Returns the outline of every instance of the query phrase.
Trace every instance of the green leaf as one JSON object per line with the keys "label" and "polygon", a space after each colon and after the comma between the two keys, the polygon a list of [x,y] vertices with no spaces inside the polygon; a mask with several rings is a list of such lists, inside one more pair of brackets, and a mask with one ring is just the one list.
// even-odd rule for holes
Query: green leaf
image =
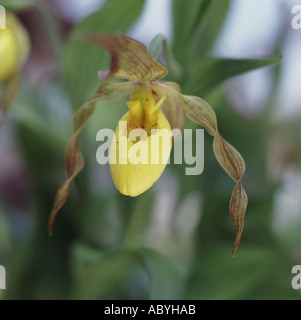
{"label": "green leaf", "polygon": [[210,53],[219,35],[224,24],[225,19],[227,15],[230,1],[226,0],[221,1],[219,0],[210,0],[210,3],[209,3],[205,13],[200,21],[196,27],[195,32],[192,39],[188,59],[193,63],[195,59],[198,59],[205,56]]}
{"label": "green leaf", "polygon": [[[74,281],[74,287],[71,294],[77,299],[94,299],[107,298],[110,293],[112,294],[111,290],[113,290],[123,282],[129,271],[130,267],[133,262],[133,255],[127,251],[111,251],[103,252],[81,244],[76,244],[72,251],[72,265]],[[114,291],[114,296],[118,296],[118,293]]]}
{"label": "green leaf", "polygon": [[180,0],[173,0],[173,16],[174,38],[173,48],[177,59],[182,65],[194,68],[194,64],[202,57],[207,55],[211,50],[221,30],[228,12],[229,0],[195,0],[190,2],[188,7],[187,2]]}
{"label": "green leaf", "polygon": [[176,60],[174,56],[171,48],[168,42],[166,37],[162,34],[157,34],[151,41],[147,49],[150,54],[156,59],[157,59],[160,53],[161,49],[163,49],[164,55],[165,60],[167,64],[169,72],[174,78],[179,78],[181,75],[181,71],[182,73],[181,67]]}
{"label": "green leaf", "polygon": [[194,31],[200,20],[205,13],[205,10],[208,4],[208,0],[198,0],[190,1],[188,6],[186,1],[180,0],[173,0],[173,28],[174,32],[173,37],[174,41],[173,43],[173,47],[176,59],[183,65],[186,61],[187,57],[187,51],[191,41]]}
{"label": "green leaf", "polygon": [[[44,145],[47,145],[47,150],[53,150],[52,152],[59,154],[65,150],[65,145],[68,138],[72,131],[70,118],[71,120],[70,110],[66,106],[64,101],[65,97],[63,96],[59,86],[48,86],[46,90],[41,90],[40,94],[32,94],[28,86],[23,82],[21,82],[20,92],[17,98],[14,102],[14,106],[10,110],[10,115],[17,124],[32,133],[38,140],[43,141]],[[50,105],[53,101],[61,103],[65,105],[59,118],[55,109]]]}
{"label": "green leaf", "polygon": [[19,11],[27,9],[37,5],[38,0],[0,0],[0,5],[5,7],[7,9],[13,11]]}
{"label": "green leaf", "polygon": [[83,36],[88,33],[101,34],[124,33],[134,22],[140,15],[144,5],[144,1],[138,0],[120,0],[112,2],[110,0],[105,6],[81,22],[74,30],[71,36],[70,41],[65,50],[63,57],[65,68],[65,73],[64,78],[67,90],[70,96],[72,104],[75,108],[87,101],[96,89],[99,83],[97,75],[98,70],[108,70],[110,58],[107,52],[101,50],[97,47],[82,40]]}
{"label": "green leaf", "polygon": [[194,263],[190,279],[187,283],[185,299],[227,300],[274,299],[300,299],[299,293],[291,289],[291,272],[292,262],[286,253],[277,251],[270,248],[250,247],[241,250],[239,257],[234,259],[226,255],[230,248],[223,246],[219,246],[209,252],[204,252]]}
{"label": "green leaf", "polygon": [[158,59],[158,57],[162,48],[162,45],[165,40],[166,42],[166,37],[162,34],[157,34],[151,41],[148,46],[147,49],[147,50],[153,58]]}
{"label": "green leaf", "polygon": [[142,258],[143,264],[146,269],[149,276],[150,284],[150,289],[151,299],[157,300],[174,299],[179,299],[182,293],[183,286],[185,277],[184,271],[180,268],[178,264],[173,261],[160,253],[150,249],[141,249],[139,252],[140,257]]}
{"label": "green leaf", "polygon": [[241,74],[249,71],[268,66],[275,64],[280,62],[281,58],[280,56],[277,56],[266,59],[243,59],[221,58],[212,58],[204,59],[197,69],[189,78],[183,87],[183,92],[188,94],[192,94],[204,96],[208,95],[211,91],[218,87],[221,83],[227,79]]}

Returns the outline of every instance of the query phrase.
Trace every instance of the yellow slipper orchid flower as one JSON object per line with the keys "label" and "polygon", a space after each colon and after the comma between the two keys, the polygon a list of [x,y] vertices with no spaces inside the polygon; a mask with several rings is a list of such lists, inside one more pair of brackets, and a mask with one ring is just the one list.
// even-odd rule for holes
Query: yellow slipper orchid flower
{"label": "yellow slipper orchid flower", "polygon": [[[122,194],[130,196],[137,196],[149,189],[158,179],[162,173],[167,163],[170,154],[172,143],[170,134],[171,130],[170,125],[160,107],[164,101],[164,97],[160,97],[153,95],[148,85],[142,84],[140,88],[131,95],[131,101],[127,103],[129,110],[120,120],[115,133],[115,138],[112,143],[110,155],[110,169],[113,181],[116,187]],[[126,147],[123,153],[124,162],[121,155],[119,146],[123,143]],[[131,140],[130,137],[135,131],[139,136],[140,140],[136,141],[136,135]],[[122,124],[126,126],[123,131]],[[125,138],[122,142],[120,136]],[[137,159],[137,153],[139,153],[139,159]],[[157,155],[158,161],[154,161]],[[154,130],[156,134],[151,134]]]}
{"label": "yellow slipper orchid flower", "polygon": [[[214,136],[213,147],[216,158],[222,167],[236,183],[230,202],[230,214],[237,230],[233,252],[233,256],[240,242],[248,199],[241,182],[245,169],[245,163],[240,153],[220,136],[214,111],[205,101],[198,97],[181,94],[179,85],[175,83],[159,81],[169,73],[166,68],[151,56],[142,44],[128,37],[121,35],[91,35],[88,40],[110,51],[112,57],[109,71],[98,73],[102,82],[110,78],[122,79],[127,81],[117,83],[105,82],[101,84],[95,95],[74,113],[74,133],[68,144],[66,152],[66,163],[67,179],[58,190],[49,222],[49,232],[51,233],[54,220],[57,213],[63,205],[68,197],[70,184],[83,168],[84,163],[82,155],[78,148],[78,141],[79,135],[90,117],[94,111],[96,103],[114,100],[129,96],[130,100],[127,104],[129,110],[121,119],[116,129],[110,152],[110,168],[114,184],[121,193],[131,196],[136,196],[146,191],[158,180],[166,165],[171,149],[170,131],[174,128],[182,128],[186,116],[206,129],[209,134]],[[136,141],[131,135],[139,129],[144,129],[145,136],[140,136],[140,140]],[[155,164],[150,160],[154,155],[153,149],[157,151],[160,155],[161,162]],[[161,140],[155,139],[157,132],[153,133],[152,129],[157,129],[165,133],[165,137],[161,136]],[[145,155],[137,160],[137,152]],[[125,128],[121,125],[126,122]],[[121,155],[119,150],[123,150]]]}

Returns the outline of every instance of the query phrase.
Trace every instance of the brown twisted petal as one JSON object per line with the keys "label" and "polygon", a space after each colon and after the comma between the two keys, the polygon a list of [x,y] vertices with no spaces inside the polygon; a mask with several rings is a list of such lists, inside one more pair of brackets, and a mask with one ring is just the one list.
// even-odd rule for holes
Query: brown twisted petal
{"label": "brown twisted petal", "polygon": [[216,158],[221,166],[236,183],[236,185],[232,193],[229,206],[230,215],[237,230],[236,237],[232,254],[234,255],[239,245],[243,229],[245,213],[248,201],[247,195],[241,183],[242,177],[245,171],[245,164],[242,157],[235,148],[222,138],[218,131],[216,116],[211,106],[199,97],[183,95],[173,88],[163,83],[160,85],[162,90],[177,97],[181,102],[185,115],[193,121],[204,127],[208,133],[214,136],[213,148]]}
{"label": "brown twisted petal", "polygon": [[165,67],[153,58],[148,52],[144,45],[135,40],[123,35],[95,35],[94,34],[86,36],[89,41],[102,47],[111,53],[111,61],[110,70],[107,72],[101,72],[100,76],[102,80],[106,80],[108,77],[139,81],[144,82],[159,80],[167,75],[168,71]]}
{"label": "brown twisted petal", "polygon": [[130,94],[138,85],[138,83],[130,82],[126,82],[122,83],[105,83],[101,85],[93,97],[76,111],[73,118],[74,124],[74,132],[68,143],[66,151],[66,160],[65,160],[67,180],[61,185],[56,194],[52,211],[50,216],[48,228],[51,235],[52,231],[53,225],[57,212],[61,209],[68,197],[70,184],[75,177],[80,173],[84,166],[84,159],[78,147],[78,142],[79,136],[86,124],[88,120],[94,112],[96,102],[104,102],[119,99]]}
{"label": "brown twisted petal", "polygon": [[95,103],[90,103],[88,102],[79,109],[77,111],[74,116],[74,133],[68,143],[65,156],[66,157],[65,162],[67,178],[65,182],[60,186],[56,194],[55,198],[54,203],[50,217],[48,227],[49,234],[52,234],[53,225],[57,212],[61,209],[68,197],[70,184],[75,177],[80,173],[84,166],[84,160],[82,155],[78,148],[78,139],[81,132],[90,117],[94,112],[95,107]]}
{"label": "brown twisted petal", "polygon": [[223,168],[236,183],[236,185],[232,193],[230,202],[229,207],[230,214],[233,221],[237,229],[237,233],[232,254],[234,255],[238,247],[241,237],[243,229],[244,223],[244,219],[248,201],[247,195],[241,183],[241,179],[244,173],[245,169],[245,165],[244,161],[242,157],[235,148],[222,138],[217,131],[214,140],[214,152],[217,159],[220,164]]}

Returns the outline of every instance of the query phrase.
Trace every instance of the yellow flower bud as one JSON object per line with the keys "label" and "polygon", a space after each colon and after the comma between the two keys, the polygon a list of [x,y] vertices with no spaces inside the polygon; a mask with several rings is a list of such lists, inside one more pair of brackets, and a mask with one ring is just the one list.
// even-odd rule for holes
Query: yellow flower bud
{"label": "yellow flower bud", "polygon": [[0,69],[0,82],[1,82],[9,78],[18,72],[18,71],[24,63],[28,55],[29,49],[29,41],[27,33],[24,28],[13,14],[8,13],[6,17],[6,29],[0,29],[0,62],[1,60]]}

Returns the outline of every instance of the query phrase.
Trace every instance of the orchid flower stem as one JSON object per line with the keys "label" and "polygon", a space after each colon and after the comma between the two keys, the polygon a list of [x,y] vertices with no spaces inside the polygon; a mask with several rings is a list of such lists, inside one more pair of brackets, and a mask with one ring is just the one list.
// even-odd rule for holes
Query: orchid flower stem
{"label": "orchid flower stem", "polygon": [[136,202],[130,220],[127,232],[126,233],[124,243],[124,247],[128,249],[137,249],[140,245],[141,241],[140,240],[142,233],[149,218],[149,214],[150,212],[153,195],[151,190],[136,198]]}

